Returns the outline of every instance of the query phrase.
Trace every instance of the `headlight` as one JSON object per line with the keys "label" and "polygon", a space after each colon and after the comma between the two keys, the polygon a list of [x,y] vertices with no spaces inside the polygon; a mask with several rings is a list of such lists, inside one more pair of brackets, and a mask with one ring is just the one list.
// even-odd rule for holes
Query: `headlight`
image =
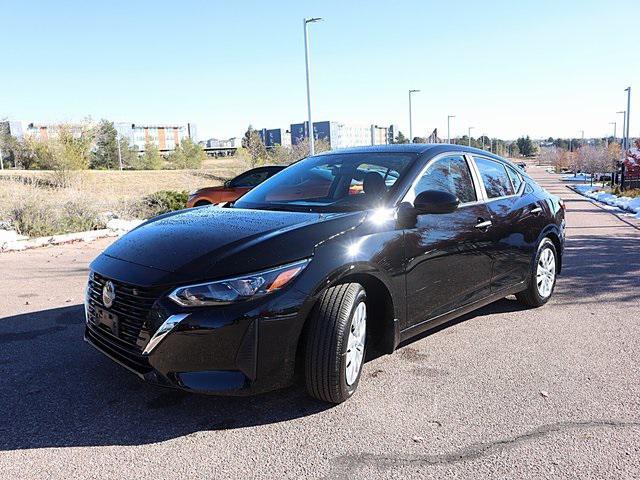
{"label": "headlight", "polygon": [[218,281],[192,285],[177,288],[169,295],[170,299],[179,305],[190,307],[197,306],[222,305],[263,296],[282,288],[297,276],[309,263],[310,259],[300,261],[256,273]]}

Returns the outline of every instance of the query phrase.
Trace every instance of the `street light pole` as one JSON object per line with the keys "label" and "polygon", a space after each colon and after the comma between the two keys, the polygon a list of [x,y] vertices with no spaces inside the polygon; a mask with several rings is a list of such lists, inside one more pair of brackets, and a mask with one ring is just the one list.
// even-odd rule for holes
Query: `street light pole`
{"label": "street light pole", "polygon": [[468,145],[470,148],[471,144],[471,130],[475,128],[476,127],[468,127]]}
{"label": "street light pole", "polygon": [[309,44],[307,24],[316,22],[322,20],[322,19],[318,17],[316,18],[303,19],[304,34],[305,56],[306,78],[307,101],[308,113],[309,147],[309,155],[313,157],[315,149],[314,141],[315,142],[313,129],[311,104],[309,62]]}
{"label": "street light pole", "polygon": [[625,132],[626,140],[626,146],[625,151],[629,149],[630,147],[630,138],[629,134],[630,126],[630,102],[631,88],[630,86],[625,89],[627,93],[627,99],[626,122],[626,128]]}
{"label": "street light pole", "polygon": [[411,89],[407,92],[409,92],[409,143],[413,143],[412,124],[412,101],[411,97],[412,93],[416,93],[421,91],[416,89],[415,89]]}
{"label": "street light pole", "polygon": [[455,118],[455,115],[448,115],[447,120],[447,131],[448,133],[447,137],[448,139],[447,143],[449,144],[451,143],[450,138],[450,120],[451,118]]}
{"label": "street light pole", "polygon": [[625,134],[626,126],[626,110],[615,112],[618,114],[622,114],[623,116],[622,136],[622,149],[624,152],[625,148],[626,138],[625,139],[626,132]]}

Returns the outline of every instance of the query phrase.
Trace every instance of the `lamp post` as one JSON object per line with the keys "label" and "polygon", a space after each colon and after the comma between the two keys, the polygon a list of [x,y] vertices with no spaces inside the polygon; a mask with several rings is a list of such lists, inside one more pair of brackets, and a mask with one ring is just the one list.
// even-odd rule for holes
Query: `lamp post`
{"label": "lamp post", "polygon": [[626,116],[626,120],[625,139],[626,137],[625,146],[625,151],[630,148],[630,139],[629,135],[630,125],[630,102],[631,88],[630,86],[625,89],[627,93],[627,103]]}
{"label": "lamp post", "polygon": [[475,128],[476,127],[468,127],[468,145],[470,148],[471,144],[471,130]]}
{"label": "lamp post", "polygon": [[455,115],[448,115],[447,120],[447,131],[448,135],[447,136],[448,140],[447,143],[449,144],[451,143],[450,138],[450,120],[451,118],[455,118]]}
{"label": "lamp post", "polygon": [[309,152],[310,156],[314,155],[315,148],[314,141],[315,141],[314,136],[312,118],[312,116],[310,86],[309,59],[309,42],[307,25],[322,20],[322,18],[317,17],[315,18],[303,19],[305,54],[306,80],[307,99],[308,115],[309,143]]}
{"label": "lamp post", "polygon": [[622,146],[623,152],[625,149],[625,145],[626,141],[625,137],[626,133],[625,134],[626,124],[626,109],[622,111],[615,112],[618,114],[622,114],[623,116],[622,136]]}
{"label": "lamp post", "polygon": [[416,93],[421,91],[417,89],[411,89],[408,91],[409,97],[409,143],[413,143],[412,124],[412,99],[411,97],[412,93]]}

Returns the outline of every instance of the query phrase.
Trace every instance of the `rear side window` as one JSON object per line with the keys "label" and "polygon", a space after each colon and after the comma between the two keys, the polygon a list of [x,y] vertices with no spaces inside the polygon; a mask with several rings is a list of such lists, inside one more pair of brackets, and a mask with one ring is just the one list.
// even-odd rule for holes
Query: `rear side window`
{"label": "rear side window", "polygon": [[514,194],[513,187],[505,168],[501,163],[490,160],[480,157],[474,157],[476,163],[486,190],[488,198],[496,198]]}
{"label": "rear side window", "polygon": [[248,172],[237,177],[232,180],[230,186],[235,187],[254,187],[262,182],[273,174],[267,170],[262,170],[260,171]]}
{"label": "rear side window", "polygon": [[475,189],[469,168],[465,159],[459,155],[452,155],[441,158],[430,164],[417,183],[414,192],[416,196],[420,193],[427,190],[436,190],[449,192],[458,197],[461,203],[473,202],[477,200]]}
{"label": "rear side window", "polygon": [[507,168],[507,172],[511,180],[515,192],[519,192],[522,184],[523,182],[522,177],[514,170],[508,167]]}

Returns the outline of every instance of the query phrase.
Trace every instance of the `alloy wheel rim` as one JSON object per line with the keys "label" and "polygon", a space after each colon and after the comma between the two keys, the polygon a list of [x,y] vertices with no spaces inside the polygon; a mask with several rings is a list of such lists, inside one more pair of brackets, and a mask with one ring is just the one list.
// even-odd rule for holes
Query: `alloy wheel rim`
{"label": "alloy wheel rim", "polygon": [[553,251],[549,248],[545,248],[542,252],[538,261],[536,276],[537,287],[539,295],[543,298],[548,298],[551,294],[555,279],[555,269],[556,271],[555,257]]}
{"label": "alloy wheel rim", "polygon": [[354,312],[349,333],[347,350],[346,355],[346,364],[345,369],[347,386],[351,386],[357,379],[363,363],[366,334],[366,316],[367,318],[366,305],[364,302],[360,302]]}

